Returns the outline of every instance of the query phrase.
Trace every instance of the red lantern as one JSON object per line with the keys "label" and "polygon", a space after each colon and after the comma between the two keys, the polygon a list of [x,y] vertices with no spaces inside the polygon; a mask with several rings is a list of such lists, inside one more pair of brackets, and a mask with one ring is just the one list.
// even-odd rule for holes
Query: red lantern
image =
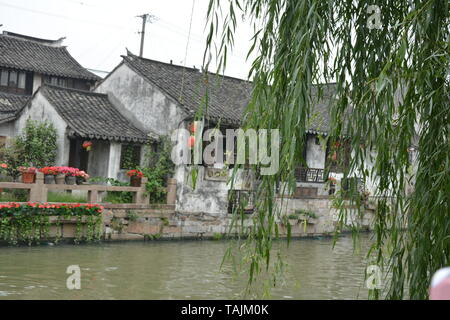
{"label": "red lantern", "polygon": [[197,125],[196,122],[192,122],[189,126],[189,130],[191,133],[195,133],[197,129]]}
{"label": "red lantern", "polygon": [[335,161],[337,160],[337,153],[335,150],[334,153],[332,155],[332,160]]}
{"label": "red lantern", "polygon": [[195,138],[194,136],[190,136],[188,140],[188,147],[191,148],[194,146],[195,142]]}

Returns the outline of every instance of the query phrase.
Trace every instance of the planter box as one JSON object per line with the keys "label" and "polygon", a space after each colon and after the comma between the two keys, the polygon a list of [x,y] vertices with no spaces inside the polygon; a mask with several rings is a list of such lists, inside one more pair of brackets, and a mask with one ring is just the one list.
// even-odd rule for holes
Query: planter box
{"label": "planter box", "polygon": [[[67,219],[62,218],[60,222],[61,226],[57,226],[56,223],[59,217],[57,216],[50,216],[48,221],[52,224],[49,227],[49,237],[53,238],[58,236],[58,235],[62,238],[75,238],[76,232],[77,217],[71,217]],[[82,223],[81,228],[81,235],[84,237],[87,233],[87,222],[88,216],[83,216],[81,220]]]}
{"label": "planter box", "polygon": [[130,186],[135,187],[140,187],[142,182],[142,178],[137,176],[131,176],[130,179]]}
{"label": "planter box", "polygon": [[310,216],[304,215],[300,215],[299,218],[300,222],[303,223],[304,223],[305,220],[307,224],[315,224],[317,223],[317,219],[309,217]]}

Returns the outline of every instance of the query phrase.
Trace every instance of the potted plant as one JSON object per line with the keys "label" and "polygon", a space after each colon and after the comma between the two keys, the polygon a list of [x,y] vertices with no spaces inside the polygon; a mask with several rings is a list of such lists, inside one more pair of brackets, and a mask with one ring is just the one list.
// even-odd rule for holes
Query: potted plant
{"label": "potted plant", "polygon": [[86,141],[84,142],[83,142],[82,146],[85,150],[89,152],[90,151],[91,151],[93,143],[90,141]]}
{"label": "potted plant", "polygon": [[140,187],[141,185],[141,180],[144,175],[142,172],[136,169],[132,170],[128,170],[127,174],[130,178],[130,185],[134,187]]}
{"label": "potted plant", "polygon": [[8,174],[7,170],[8,166],[6,163],[1,163],[0,166],[0,171],[1,179],[0,181],[5,181],[3,180]]}
{"label": "potted plant", "polygon": [[291,225],[295,225],[299,222],[298,221],[299,218],[298,215],[294,213],[289,215],[288,216],[289,224]]}
{"label": "potted plant", "polygon": [[55,184],[55,177],[59,172],[57,167],[45,167],[38,170],[44,174],[44,183],[47,184]]}
{"label": "potted plant", "polygon": [[298,217],[298,219],[306,223],[314,224],[315,223],[315,219],[317,219],[317,215],[313,212],[312,212],[305,210],[299,209],[301,210],[296,210],[296,213]]}
{"label": "potted plant", "polygon": [[35,167],[32,167],[22,166],[18,168],[19,172],[21,172],[22,179],[22,183],[33,183],[35,182],[36,172],[37,171]]}
{"label": "potted plant", "polygon": [[80,185],[81,184],[89,179],[90,176],[85,172],[85,171],[79,170],[76,175],[76,183]]}
{"label": "potted plant", "polygon": [[65,175],[65,180],[66,184],[71,185],[75,185],[77,181],[77,176],[79,172],[79,169],[71,167],[63,167],[63,172]]}
{"label": "potted plant", "polygon": [[54,167],[57,172],[57,173],[55,177],[56,184],[65,184],[65,179],[66,175],[63,169],[67,167]]}

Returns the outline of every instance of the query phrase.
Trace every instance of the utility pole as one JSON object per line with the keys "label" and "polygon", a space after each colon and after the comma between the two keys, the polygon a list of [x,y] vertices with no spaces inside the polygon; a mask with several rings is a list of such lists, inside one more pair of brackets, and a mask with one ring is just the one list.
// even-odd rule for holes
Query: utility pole
{"label": "utility pole", "polygon": [[153,15],[149,14],[144,14],[136,17],[143,19],[142,20],[142,28],[141,32],[137,32],[141,34],[140,51],[140,52],[139,56],[142,57],[143,56],[145,33],[146,24],[147,22],[152,23],[157,19],[157,17]]}

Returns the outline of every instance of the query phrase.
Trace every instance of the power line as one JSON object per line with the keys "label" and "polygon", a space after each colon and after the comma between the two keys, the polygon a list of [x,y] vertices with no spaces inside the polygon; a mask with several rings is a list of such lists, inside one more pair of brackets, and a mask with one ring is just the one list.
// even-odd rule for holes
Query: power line
{"label": "power line", "polygon": [[186,62],[188,50],[190,39],[192,24],[193,16],[195,5],[195,0],[192,0],[192,5],[190,21],[188,35],[185,52],[184,61],[184,66],[182,75],[182,79],[180,95],[180,101],[183,97],[184,82],[185,72]]}
{"label": "power line", "polygon": [[25,11],[38,14],[49,16],[57,18],[70,20],[82,22],[96,25],[114,28],[119,29],[123,29],[124,27],[125,26],[120,26],[109,24],[104,23],[100,23],[96,21],[93,21],[84,19],[74,18],[69,16],[57,14],[49,12],[38,10],[28,8],[10,4],[6,3],[0,1],[0,6],[2,6]]}

